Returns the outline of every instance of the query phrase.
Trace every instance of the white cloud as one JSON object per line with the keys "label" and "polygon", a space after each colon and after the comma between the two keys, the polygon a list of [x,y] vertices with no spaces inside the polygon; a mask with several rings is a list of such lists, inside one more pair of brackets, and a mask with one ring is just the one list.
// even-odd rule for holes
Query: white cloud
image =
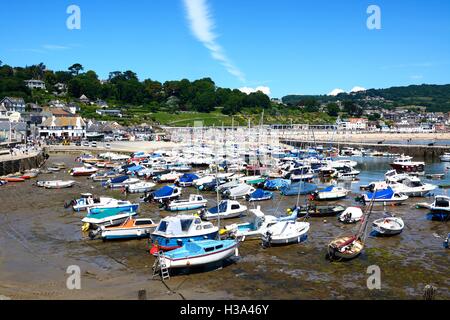
{"label": "white cloud", "polygon": [[419,80],[423,78],[423,76],[421,75],[412,75],[410,78],[413,80]]}
{"label": "white cloud", "polygon": [[255,88],[247,87],[243,87],[239,88],[240,91],[245,93],[248,94],[253,93],[259,91],[263,92],[264,94],[269,95],[271,94],[271,91],[269,87],[265,86],[259,86]]}
{"label": "white cloud", "polygon": [[212,57],[223,65],[228,72],[239,79],[240,81],[245,82],[245,76],[232,62],[226,55],[223,48],[216,42],[217,36],[214,30],[215,26],[214,21],[207,4],[207,0],[183,0],[186,8],[187,18],[189,21],[191,30],[194,35],[210,52]]}
{"label": "white cloud", "polygon": [[332,96],[336,96],[341,93],[345,93],[345,91],[341,89],[337,88],[333,90],[327,95]]}
{"label": "white cloud", "polygon": [[364,87],[356,86],[352,88],[350,92],[353,93],[364,91],[366,91],[366,89]]}
{"label": "white cloud", "polygon": [[64,50],[69,49],[71,48],[67,46],[57,45],[46,44],[46,45],[41,46],[45,49],[50,50]]}

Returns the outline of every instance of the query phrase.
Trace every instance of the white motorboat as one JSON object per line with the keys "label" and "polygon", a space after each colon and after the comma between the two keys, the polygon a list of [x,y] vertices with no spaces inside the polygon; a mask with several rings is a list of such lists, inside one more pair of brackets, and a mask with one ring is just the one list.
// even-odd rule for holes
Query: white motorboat
{"label": "white motorboat", "polygon": [[429,208],[432,214],[442,215],[446,215],[448,216],[450,212],[450,197],[444,196],[435,196],[434,202],[431,204]]}
{"label": "white motorboat", "polygon": [[374,221],[373,222],[373,230],[382,235],[395,235],[401,233],[405,225],[402,219],[397,217],[385,217],[387,218],[378,219]]}
{"label": "white motorboat", "polygon": [[94,174],[98,171],[98,169],[90,165],[86,165],[83,167],[77,167],[73,168],[70,172],[71,175],[75,177],[76,176],[90,176]]}
{"label": "white motorboat", "polygon": [[155,183],[151,182],[138,182],[134,184],[129,184],[125,186],[125,188],[126,192],[131,193],[143,193],[150,192],[156,185]]}
{"label": "white motorboat", "polygon": [[336,200],[346,198],[350,191],[344,188],[335,186],[330,186],[326,188],[315,192],[311,197],[315,200]]}
{"label": "white motorboat", "polygon": [[247,206],[243,205],[236,201],[232,200],[223,200],[215,206],[207,210],[203,210],[201,213],[202,219],[207,220],[215,220],[219,218],[222,219],[228,219],[240,217],[242,213],[247,211]]}
{"label": "white motorboat", "polygon": [[73,210],[78,212],[87,210],[89,208],[93,208],[91,207],[106,205],[110,204],[117,203],[118,200],[108,197],[95,197],[90,193],[83,193],[79,199],[76,199],[71,202]]}
{"label": "white motorboat", "polygon": [[116,226],[101,226],[96,230],[94,230],[89,233],[89,237],[93,239],[98,235],[104,240],[120,240],[131,239],[148,238],[152,230],[157,226],[152,219],[146,218],[141,218],[135,219],[130,217],[120,225]]}
{"label": "white motorboat", "polygon": [[425,164],[424,162],[412,161],[413,158],[409,156],[402,155],[394,160],[394,162],[390,164],[393,169],[397,170],[397,172],[402,173],[406,172],[407,173],[423,173],[425,169]]}
{"label": "white motorboat", "polygon": [[165,208],[169,211],[185,211],[198,209],[206,207],[208,200],[206,199],[201,195],[197,195],[193,194],[194,195],[190,195],[189,199],[185,199],[175,200],[171,201]]}
{"label": "white motorboat", "polygon": [[404,202],[409,199],[409,197],[403,194],[396,192],[392,189],[388,188],[383,190],[379,190],[373,193],[368,193],[363,195],[362,199],[367,206],[372,200],[375,204],[400,204]]}
{"label": "white motorboat", "polygon": [[280,221],[268,227],[266,231],[262,237],[263,244],[266,246],[275,245],[285,245],[295,243],[299,243],[305,241],[307,237],[307,233],[310,228],[310,223],[306,222],[288,221]]}
{"label": "white motorboat", "polygon": [[450,153],[444,153],[444,154],[440,156],[440,158],[441,162],[450,162]]}
{"label": "white motorboat", "polygon": [[344,223],[348,224],[352,224],[357,222],[361,220],[362,219],[364,214],[361,208],[357,207],[349,207],[339,216],[338,220]]}
{"label": "white motorboat", "polygon": [[425,196],[436,189],[438,187],[431,184],[423,183],[418,177],[410,176],[400,177],[388,177],[386,181],[389,187],[390,187],[395,191],[401,193],[410,197],[421,197]]}
{"label": "white motorboat", "polygon": [[231,199],[244,198],[245,198],[257,190],[253,187],[245,183],[243,183],[236,186],[225,191],[224,194],[227,197]]}

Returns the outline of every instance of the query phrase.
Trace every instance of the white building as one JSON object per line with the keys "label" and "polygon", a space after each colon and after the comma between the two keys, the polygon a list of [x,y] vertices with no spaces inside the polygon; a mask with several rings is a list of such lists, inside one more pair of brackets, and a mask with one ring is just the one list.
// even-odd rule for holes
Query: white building
{"label": "white building", "polygon": [[42,137],[61,137],[70,138],[81,137],[85,137],[86,133],[86,124],[81,117],[57,117],[53,116],[46,119],[39,127],[39,135]]}
{"label": "white building", "polygon": [[338,128],[338,130],[347,131],[363,131],[367,130],[368,124],[368,120],[364,118],[351,118],[345,121],[341,121],[337,122]]}
{"label": "white building", "polygon": [[46,89],[44,81],[39,80],[35,80],[33,79],[31,80],[26,80],[24,81],[28,88],[33,89],[40,89],[44,90]]}

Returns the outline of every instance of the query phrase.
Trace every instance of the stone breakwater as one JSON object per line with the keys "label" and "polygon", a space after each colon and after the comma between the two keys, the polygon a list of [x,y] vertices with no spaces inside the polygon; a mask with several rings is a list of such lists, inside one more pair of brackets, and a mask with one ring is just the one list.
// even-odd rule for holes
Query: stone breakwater
{"label": "stone breakwater", "polygon": [[10,157],[12,156],[6,156],[0,157],[0,176],[2,176],[35,168],[38,168],[42,166],[47,158],[45,151],[42,151],[28,155],[16,156]]}

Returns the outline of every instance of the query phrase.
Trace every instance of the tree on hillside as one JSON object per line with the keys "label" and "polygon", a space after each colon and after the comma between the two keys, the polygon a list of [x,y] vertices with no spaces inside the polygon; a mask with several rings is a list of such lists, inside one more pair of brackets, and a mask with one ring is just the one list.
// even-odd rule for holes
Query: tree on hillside
{"label": "tree on hillside", "polygon": [[83,66],[81,64],[77,63],[74,64],[67,69],[73,74],[71,75],[79,75],[80,71],[84,70]]}
{"label": "tree on hillside", "polygon": [[335,103],[328,103],[326,107],[326,111],[329,116],[336,117],[338,116],[340,111],[340,107]]}
{"label": "tree on hillside", "polygon": [[359,117],[362,115],[363,111],[361,107],[360,107],[354,102],[350,100],[346,100],[348,101],[344,101],[344,105],[343,110],[351,116]]}

